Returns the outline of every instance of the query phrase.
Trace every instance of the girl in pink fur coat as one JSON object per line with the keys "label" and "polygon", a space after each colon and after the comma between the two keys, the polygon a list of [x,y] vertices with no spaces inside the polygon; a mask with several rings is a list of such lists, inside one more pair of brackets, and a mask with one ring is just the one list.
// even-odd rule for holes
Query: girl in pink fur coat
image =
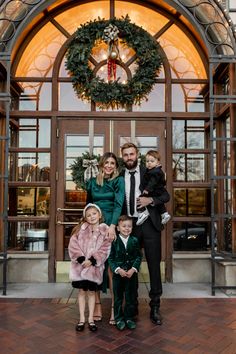
{"label": "girl in pink fur coat", "polygon": [[101,223],[102,215],[100,208],[95,204],[90,203],[83,209],[83,217],[78,225],[74,230],[68,246],[69,254],[71,260],[70,271],[70,279],[72,282],[72,286],[79,289],[78,296],[80,319],[76,326],[76,331],[83,331],[85,326],[85,314],[86,294],[88,299],[88,307],[89,311],[88,320],[88,326],[91,331],[96,331],[97,327],[94,322],[93,317],[95,302],[95,293],[102,282],[103,278],[104,264],[110,253],[111,241],[109,240],[108,233],[109,228],[106,224]]}

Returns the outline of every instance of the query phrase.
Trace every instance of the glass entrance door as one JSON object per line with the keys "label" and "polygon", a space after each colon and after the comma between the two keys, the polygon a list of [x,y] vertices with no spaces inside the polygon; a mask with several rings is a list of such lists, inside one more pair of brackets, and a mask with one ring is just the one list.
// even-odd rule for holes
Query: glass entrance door
{"label": "glass entrance door", "polygon": [[76,118],[74,119],[58,119],[58,128],[57,132],[58,138],[57,168],[56,177],[57,181],[56,200],[56,261],[68,260],[68,254],[67,249],[70,236],[73,228],[77,223],[82,214],[82,210],[86,203],[86,192],[73,181],[71,165],[75,162],[76,158],[80,157],[84,154],[102,155],[105,151],[113,151],[119,158],[120,154],[120,146],[124,143],[130,141],[136,143],[139,148],[141,154],[143,155],[150,149],[158,149],[162,157],[162,162],[163,170],[165,170],[165,157],[166,153],[165,136],[165,120],[144,120],[140,119],[136,120],[121,119],[107,120],[84,120]]}

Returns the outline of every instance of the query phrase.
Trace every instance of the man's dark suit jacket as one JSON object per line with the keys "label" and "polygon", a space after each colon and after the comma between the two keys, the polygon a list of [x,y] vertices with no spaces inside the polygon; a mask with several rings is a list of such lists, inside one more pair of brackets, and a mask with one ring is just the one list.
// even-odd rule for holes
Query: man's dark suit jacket
{"label": "man's dark suit jacket", "polygon": [[[157,230],[157,231],[161,231],[162,230],[161,225],[161,220],[160,213],[158,207],[160,204],[167,203],[170,199],[169,193],[166,190],[161,196],[157,197],[152,197],[154,202],[154,206],[148,205],[147,208],[149,212],[151,220],[154,226]],[[142,181],[143,176],[146,170],[146,168],[142,166],[139,166],[140,170],[140,180]],[[126,199],[125,199],[122,211],[123,214],[127,215],[127,203]],[[125,169],[121,171],[120,175],[124,177],[125,173]],[[142,184],[142,182],[139,187],[141,192],[143,191]]]}

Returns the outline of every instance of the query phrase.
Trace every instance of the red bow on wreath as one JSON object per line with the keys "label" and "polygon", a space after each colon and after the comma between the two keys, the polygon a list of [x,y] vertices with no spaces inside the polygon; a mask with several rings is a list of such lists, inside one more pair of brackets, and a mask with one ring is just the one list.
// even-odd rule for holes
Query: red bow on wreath
{"label": "red bow on wreath", "polygon": [[108,59],[107,62],[107,67],[108,81],[115,80],[116,80],[116,60],[119,56],[119,52],[117,43],[114,43],[114,42],[109,45]]}
{"label": "red bow on wreath", "polygon": [[108,42],[108,52],[107,67],[108,83],[112,80],[116,80],[116,60],[118,59],[120,60],[118,44],[118,35],[119,31],[117,27],[111,24],[104,29],[103,39],[107,44]]}

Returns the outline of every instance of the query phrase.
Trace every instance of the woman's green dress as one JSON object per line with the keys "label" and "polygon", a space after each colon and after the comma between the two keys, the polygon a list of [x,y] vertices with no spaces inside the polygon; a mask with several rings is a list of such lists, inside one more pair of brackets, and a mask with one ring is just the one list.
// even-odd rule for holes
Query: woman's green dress
{"label": "woman's green dress", "polygon": [[114,224],[117,225],[118,219],[121,214],[122,209],[124,201],[125,193],[125,189],[124,178],[120,176],[113,179],[104,179],[104,183],[102,187],[96,184],[96,178],[93,178],[88,181],[86,187],[88,195],[87,198],[87,202],[91,202],[98,205],[102,211],[104,222],[108,225]]}
{"label": "woman's green dress", "polygon": [[[125,195],[125,186],[124,179],[121,175],[113,179],[104,179],[104,183],[103,186],[99,186],[96,182],[96,178],[93,178],[88,181],[86,185],[87,195],[87,203],[93,203],[99,206],[102,212],[103,218],[105,223],[110,226],[112,224],[117,225],[118,221],[122,211]],[[107,263],[104,273],[104,279],[102,288],[103,292],[106,292],[108,280],[107,271]]]}

